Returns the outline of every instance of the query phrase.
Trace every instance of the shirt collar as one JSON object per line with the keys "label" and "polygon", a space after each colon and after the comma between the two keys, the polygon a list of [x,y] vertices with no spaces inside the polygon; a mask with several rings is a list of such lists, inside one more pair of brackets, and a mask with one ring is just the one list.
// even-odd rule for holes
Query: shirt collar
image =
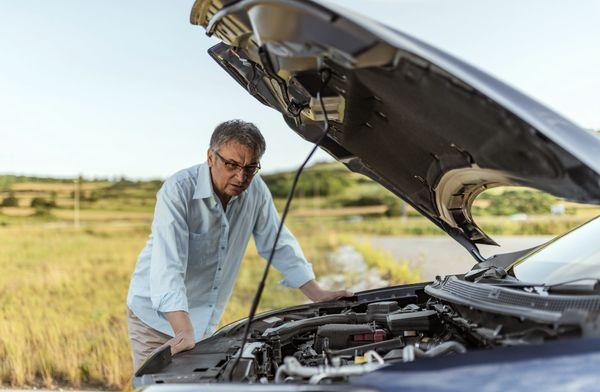
{"label": "shirt collar", "polygon": [[193,197],[195,199],[201,199],[212,198],[212,204],[216,204],[216,199],[215,199],[209,167],[207,161],[199,166],[198,173],[197,182],[195,190]]}

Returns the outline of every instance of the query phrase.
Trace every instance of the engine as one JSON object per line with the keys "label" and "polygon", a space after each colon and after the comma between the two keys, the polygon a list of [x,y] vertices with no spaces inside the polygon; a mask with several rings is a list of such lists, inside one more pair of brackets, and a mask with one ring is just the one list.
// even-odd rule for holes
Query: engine
{"label": "engine", "polygon": [[417,361],[423,358],[464,354],[471,350],[500,346],[540,344],[548,339],[579,334],[578,328],[568,324],[545,324],[528,320],[521,316],[502,315],[443,301],[425,294],[420,284],[405,288],[392,288],[388,294],[382,289],[361,295],[360,301],[343,301],[325,304],[309,304],[261,315],[252,323],[250,336],[242,352],[241,341],[245,324],[243,320],[225,327],[209,338],[198,343],[194,349],[174,356],[158,354],[136,373],[134,385],[139,386],[157,383],[197,383],[230,382],[271,383],[310,383],[315,384],[347,382],[350,377],[368,373],[390,364]]}
{"label": "engine", "polygon": [[411,361],[420,356],[440,355],[452,352],[465,353],[466,348],[462,340],[455,340],[447,333],[437,312],[432,309],[425,309],[413,304],[401,308],[397,301],[382,301],[366,305],[366,312],[357,312],[350,310],[336,314],[329,314],[296,320],[272,320],[275,325],[265,330],[262,335],[266,343],[260,348],[268,362],[263,362],[258,368],[257,376],[264,382],[308,382],[312,383],[344,381],[349,376],[361,374],[375,370],[387,363],[399,361]]}

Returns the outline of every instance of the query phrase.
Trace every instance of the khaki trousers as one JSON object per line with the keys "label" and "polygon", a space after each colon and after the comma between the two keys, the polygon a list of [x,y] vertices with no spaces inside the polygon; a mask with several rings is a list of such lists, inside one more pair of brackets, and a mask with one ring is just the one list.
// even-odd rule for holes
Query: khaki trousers
{"label": "khaki trousers", "polygon": [[154,351],[172,338],[172,337],[150,327],[144,323],[128,308],[128,331],[133,357],[134,373]]}

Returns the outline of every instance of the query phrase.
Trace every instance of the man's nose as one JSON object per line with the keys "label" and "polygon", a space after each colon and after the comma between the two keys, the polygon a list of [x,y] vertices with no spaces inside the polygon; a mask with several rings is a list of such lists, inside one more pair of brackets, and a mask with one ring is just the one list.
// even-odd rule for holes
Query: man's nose
{"label": "man's nose", "polygon": [[246,181],[248,177],[245,170],[243,169],[238,169],[236,172],[236,179],[242,183],[246,182]]}

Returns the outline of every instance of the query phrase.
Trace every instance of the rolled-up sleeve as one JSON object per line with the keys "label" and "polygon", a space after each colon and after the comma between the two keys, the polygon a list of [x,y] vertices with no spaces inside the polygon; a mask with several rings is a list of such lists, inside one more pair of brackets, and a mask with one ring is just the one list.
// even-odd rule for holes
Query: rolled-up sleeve
{"label": "rolled-up sleeve", "polygon": [[[279,283],[285,286],[295,288],[299,287],[311,280],[315,278],[312,266],[306,259],[296,239],[288,229],[284,226],[281,233],[273,259],[273,266],[284,275],[284,279]],[[262,180],[257,178],[261,182],[263,202],[259,207],[258,216],[253,231],[254,240],[259,254],[263,258],[268,260],[276,235],[280,220],[272,199],[270,192]]]}
{"label": "rolled-up sleeve", "polygon": [[184,281],[188,258],[188,250],[189,232],[186,217],[187,213],[182,190],[176,183],[165,183],[158,193],[152,228],[153,243],[150,264],[150,294],[152,307],[159,312],[188,311],[188,303]]}

